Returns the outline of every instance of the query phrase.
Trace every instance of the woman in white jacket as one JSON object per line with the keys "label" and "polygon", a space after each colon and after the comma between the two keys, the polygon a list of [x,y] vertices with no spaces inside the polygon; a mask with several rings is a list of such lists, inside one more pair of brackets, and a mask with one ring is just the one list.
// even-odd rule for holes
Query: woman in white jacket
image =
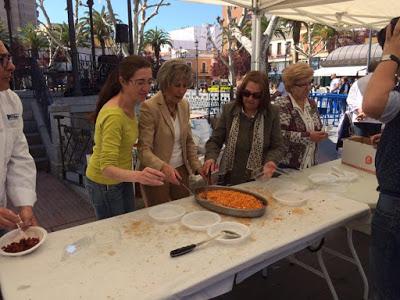
{"label": "woman in white jacket", "polygon": [[0,237],[5,231],[5,229],[11,229],[16,227],[16,223],[20,222],[18,215],[14,212],[6,208],[8,198],[19,209],[18,213],[23,222],[24,227],[38,224],[37,223],[33,213],[33,206],[36,200],[36,170],[34,162],[30,154],[27,142],[23,132],[22,104],[19,98],[15,93],[11,91],[9,83],[15,67],[5,45],[0,40]]}

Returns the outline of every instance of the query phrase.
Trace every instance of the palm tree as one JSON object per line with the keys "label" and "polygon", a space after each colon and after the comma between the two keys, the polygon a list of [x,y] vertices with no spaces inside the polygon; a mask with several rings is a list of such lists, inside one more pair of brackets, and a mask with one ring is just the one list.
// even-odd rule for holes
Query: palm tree
{"label": "palm tree", "polygon": [[170,39],[169,34],[161,29],[160,30],[156,27],[155,29],[151,29],[145,32],[144,39],[144,46],[150,45],[154,51],[154,55],[156,59],[156,67],[157,71],[160,65],[160,57],[161,47],[164,45],[168,45],[172,46],[171,40]]}
{"label": "palm tree", "polygon": [[9,41],[9,38],[8,31],[7,31],[5,26],[3,22],[0,19],[0,40],[6,43],[10,42]]}
{"label": "palm tree", "polygon": [[32,53],[34,57],[38,57],[38,51],[41,49],[48,47],[48,41],[45,36],[41,31],[39,31],[37,27],[31,23],[28,24],[19,30],[19,37],[23,46],[32,50]]}
{"label": "palm tree", "polygon": [[327,43],[336,33],[334,29],[326,25],[310,23],[306,24],[307,32],[302,35],[303,44],[307,44],[307,51],[299,51],[307,57],[309,65],[311,63],[312,58],[320,52],[324,50]]}
{"label": "palm tree", "polygon": [[[313,55],[317,54],[315,51],[318,44],[323,48],[326,43],[335,36],[336,32],[334,29],[328,26],[319,24],[307,23],[301,21],[297,21],[285,19],[282,19],[281,27],[285,29],[288,33],[292,33],[293,42],[295,51],[294,52],[294,64],[298,61],[299,52],[300,53],[308,58],[309,63]],[[301,31],[304,26],[306,28],[306,32],[302,36]],[[307,43],[307,51],[304,51],[303,43]]]}
{"label": "palm tree", "polygon": [[[106,43],[112,41],[113,29],[112,21],[110,15],[105,11],[105,7],[103,6],[100,12],[94,9],[93,10],[93,32],[95,37],[100,44],[102,50],[102,54],[105,55]],[[83,33],[90,37],[90,31],[89,12],[86,12],[86,16],[81,18],[81,23],[83,27]]]}

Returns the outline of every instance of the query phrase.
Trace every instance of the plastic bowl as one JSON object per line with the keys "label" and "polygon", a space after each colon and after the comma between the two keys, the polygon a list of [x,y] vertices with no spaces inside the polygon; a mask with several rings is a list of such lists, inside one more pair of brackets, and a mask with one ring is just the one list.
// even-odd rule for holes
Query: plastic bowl
{"label": "plastic bowl", "polygon": [[218,234],[222,231],[224,230],[228,230],[239,234],[241,236],[238,238],[233,239],[225,238],[222,234],[220,238],[216,238],[216,241],[226,244],[234,244],[239,243],[246,239],[250,234],[250,228],[247,226],[243,224],[235,222],[222,222],[209,227],[207,230],[208,236],[213,237]]}
{"label": "plastic bowl", "polygon": [[23,238],[19,229],[16,229],[7,233],[0,238],[0,254],[6,256],[20,256],[28,254],[34,251],[42,245],[45,240],[47,236],[47,232],[44,228],[36,226],[32,226],[25,230],[25,234],[29,237],[34,238],[39,238],[39,243],[27,250],[15,253],[6,252],[1,248],[15,242],[19,242]]}
{"label": "plastic bowl", "polygon": [[304,204],[308,199],[304,194],[304,193],[297,191],[290,191],[283,190],[275,192],[272,196],[275,200],[282,204],[289,206],[300,206]]}
{"label": "plastic bowl", "polygon": [[359,178],[359,175],[355,173],[346,171],[343,171],[340,173],[335,172],[334,174],[336,174],[338,176],[336,180],[339,182],[353,182]]}
{"label": "plastic bowl", "polygon": [[216,213],[207,211],[197,211],[186,214],[181,220],[181,223],[185,226],[193,230],[199,231],[204,230],[205,230],[209,227],[218,223],[221,221],[221,217]]}
{"label": "plastic bowl", "polygon": [[159,205],[152,207],[149,211],[149,216],[153,218],[155,220],[161,222],[174,222],[179,220],[185,213],[185,209],[181,206],[174,204],[161,204],[163,205]]}
{"label": "plastic bowl", "polygon": [[337,181],[337,177],[331,174],[327,173],[315,173],[308,176],[309,180],[314,184],[332,184],[336,182]]}

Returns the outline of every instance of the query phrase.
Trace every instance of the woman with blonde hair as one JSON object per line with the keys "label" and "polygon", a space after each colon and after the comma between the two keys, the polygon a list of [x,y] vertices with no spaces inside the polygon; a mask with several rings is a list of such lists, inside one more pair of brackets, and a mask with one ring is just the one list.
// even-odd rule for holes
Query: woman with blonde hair
{"label": "woman with blonde hair", "polygon": [[166,183],[162,186],[156,187],[142,186],[144,193],[146,207],[189,196],[187,188],[189,184],[189,174],[194,173],[199,173],[201,169],[201,164],[197,156],[197,148],[193,140],[190,124],[190,116],[189,103],[184,97],[187,90],[192,84],[192,70],[183,60],[173,59],[164,63],[158,72],[157,79],[160,91],[150,99],[144,102],[141,107],[139,125],[139,156],[141,168],[150,167],[161,171],[166,177]]}
{"label": "woman with blonde hair", "polygon": [[311,88],[313,80],[313,70],[308,64],[302,63],[296,63],[288,66],[284,71],[282,78],[286,88],[288,95],[284,97],[278,97],[275,102],[279,107],[280,111],[280,117],[281,131],[284,138],[285,151],[282,163],[285,167],[297,169],[302,169],[310,167],[317,164],[317,146],[319,142],[327,138],[327,134],[322,129],[322,124],[318,110],[317,105],[313,100],[308,98]]}

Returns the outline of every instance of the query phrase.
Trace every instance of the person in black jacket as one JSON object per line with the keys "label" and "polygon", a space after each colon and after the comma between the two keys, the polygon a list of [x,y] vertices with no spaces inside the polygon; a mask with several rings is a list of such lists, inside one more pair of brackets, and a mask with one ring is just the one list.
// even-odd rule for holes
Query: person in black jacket
{"label": "person in black jacket", "polygon": [[394,18],[389,25],[378,34],[378,40],[383,48],[383,55],[380,63],[371,77],[365,92],[363,104],[363,111],[367,115],[381,121],[386,124],[376,151],[376,171],[380,192],[378,201],[371,225],[371,240],[370,259],[373,299],[400,299],[400,286],[399,282],[400,274],[400,93],[395,88],[400,68],[400,18]]}

